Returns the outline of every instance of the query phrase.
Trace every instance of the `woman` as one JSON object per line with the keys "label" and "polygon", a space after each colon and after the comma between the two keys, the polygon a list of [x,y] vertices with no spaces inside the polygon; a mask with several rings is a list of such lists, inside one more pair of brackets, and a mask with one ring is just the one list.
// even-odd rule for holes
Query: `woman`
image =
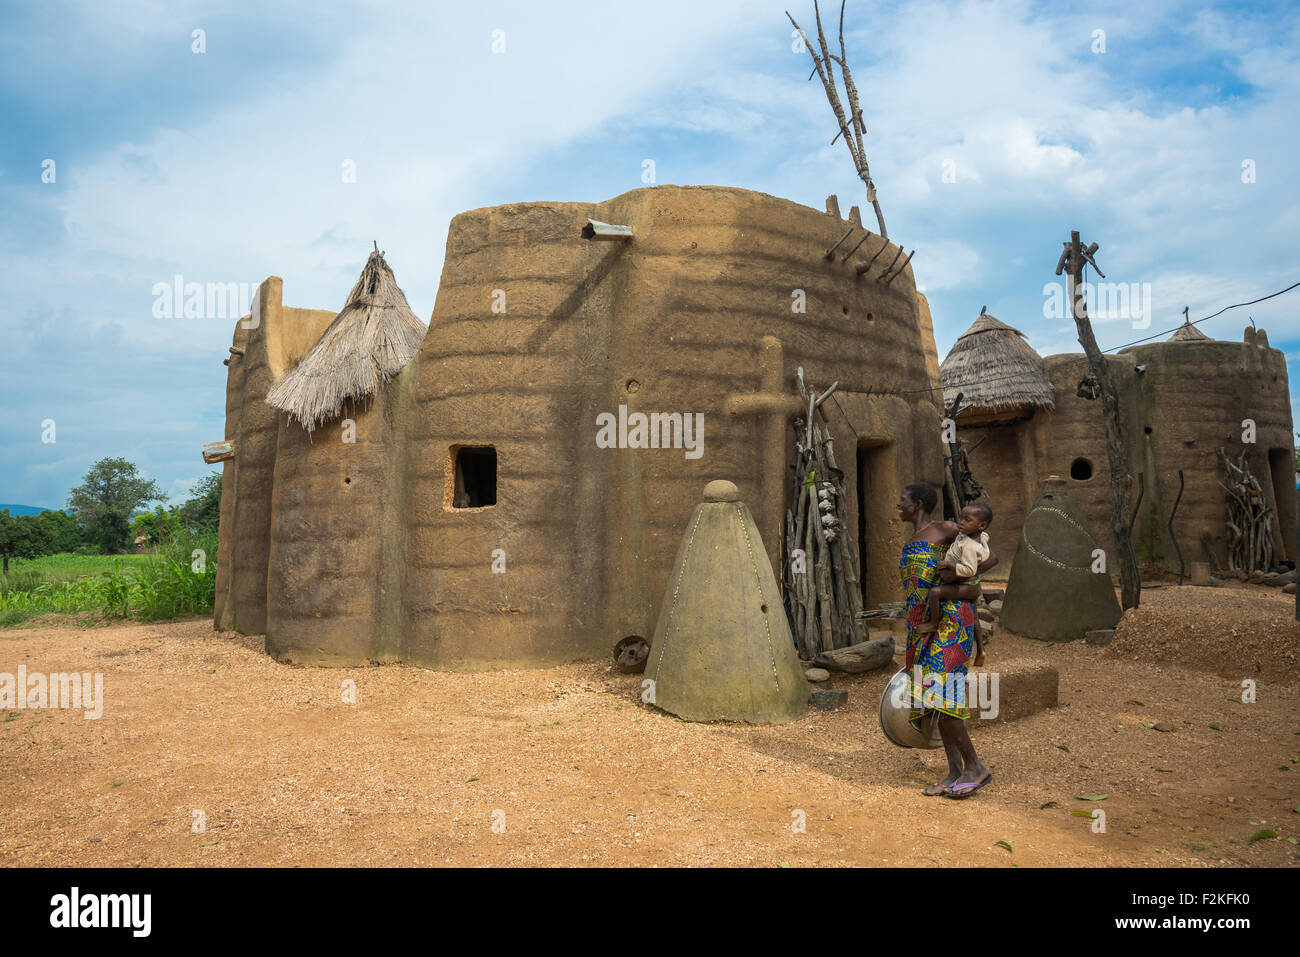
{"label": "woman", "polygon": [[[977,582],[961,593],[962,600],[944,602],[941,607],[942,617],[935,632],[921,633],[916,630],[926,613],[928,591],[940,578],[939,566],[958,531],[955,523],[930,519],[938,503],[938,492],[928,483],[916,483],[906,486],[896,506],[902,520],[913,525],[914,534],[903,550],[899,567],[907,603],[908,641],[906,663],[912,700],[935,713],[950,769],[945,779],[924,789],[923,795],[966,798],[991,781],[991,774],[977,757],[965,723],[971,715],[966,705],[967,664],[974,652],[976,619],[972,602],[980,596]],[[981,573],[998,563],[993,553],[977,567]],[[921,687],[915,685],[919,666]],[[948,569],[945,579],[956,577]]]}

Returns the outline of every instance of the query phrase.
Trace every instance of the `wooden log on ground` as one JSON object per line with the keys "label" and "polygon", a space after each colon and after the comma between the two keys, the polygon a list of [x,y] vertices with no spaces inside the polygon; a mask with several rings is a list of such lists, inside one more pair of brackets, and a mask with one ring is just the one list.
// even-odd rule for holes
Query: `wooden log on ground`
{"label": "wooden log on ground", "polygon": [[820,654],[814,659],[814,663],[829,670],[847,673],[861,673],[892,665],[894,650],[894,638],[889,635],[884,635],[843,648],[837,649]]}

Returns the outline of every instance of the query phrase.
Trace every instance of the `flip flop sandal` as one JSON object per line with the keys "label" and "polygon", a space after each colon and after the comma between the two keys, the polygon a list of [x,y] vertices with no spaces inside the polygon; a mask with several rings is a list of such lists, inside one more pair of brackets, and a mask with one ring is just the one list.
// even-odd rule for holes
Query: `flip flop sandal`
{"label": "flip flop sandal", "polygon": [[991,782],[992,776],[991,771],[978,783],[965,782],[955,785],[943,793],[944,797],[961,800],[970,797],[987,784]]}
{"label": "flip flop sandal", "polygon": [[923,796],[942,796],[948,794],[948,788],[945,786],[935,784],[928,786],[921,792]]}

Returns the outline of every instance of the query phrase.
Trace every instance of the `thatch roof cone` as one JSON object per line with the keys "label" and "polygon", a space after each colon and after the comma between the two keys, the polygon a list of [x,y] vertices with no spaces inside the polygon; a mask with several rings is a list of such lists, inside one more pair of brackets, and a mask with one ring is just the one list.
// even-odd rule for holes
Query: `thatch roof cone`
{"label": "thatch roof cone", "polygon": [[1212,341],[1210,337],[1188,321],[1185,321],[1166,341],[1172,342],[1185,341]]}
{"label": "thatch roof cone", "polygon": [[340,312],[304,357],[268,393],[266,401],[299,421],[309,433],[338,415],[346,402],[367,400],[413,358],[424,337],[427,327],[415,316],[377,244]]}
{"label": "thatch roof cone", "polygon": [[1064,491],[1064,481],[1054,476],[1045,483],[1044,493],[1025,519],[1003,599],[1001,622],[1010,632],[1046,641],[1060,642],[1081,639],[1087,631],[1114,627],[1122,615],[1109,573],[1094,570],[1096,543],[1081,507]]}
{"label": "thatch roof cone", "polygon": [[754,723],[775,723],[796,719],[807,711],[810,689],[798,658],[775,575],[751,513],[731,481],[710,482],[687,527],[665,592],[644,675],[653,682],[655,706],[691,721],[736,720]]}
{"label": "thatch roof cone", "polygon": [[1026,342],[1022,333],[983,311],[970,328],[959,337],[941,365],[940,373],[945,405],[951,404],[960,392],[964,405],[991,411],[1030,408],[1054,409],[1054,391],[1044,371],[1041,356]]}

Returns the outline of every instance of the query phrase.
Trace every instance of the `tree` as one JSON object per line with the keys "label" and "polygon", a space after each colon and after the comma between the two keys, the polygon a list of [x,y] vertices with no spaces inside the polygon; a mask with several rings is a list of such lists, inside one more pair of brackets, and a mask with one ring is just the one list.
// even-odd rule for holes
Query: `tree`
{"label": "tree", "polygon": [[49,550],[44,554],[54,554],[74,551],[84,544],[80,527],[74,517],[61,510],[44,510],[32,519],[45,529],[50,541]]}
{"label": "tree", "polygon": [[190,491],[191,496],[177,511],[181,521],[184,525],[196,531],[216,531],[218,527],[221,492],[221,472],[214,471],[195,484]]}
{"label": "tree", "polygon": [[150,502],[166,500],[166,496],[154,481],[141,477],[136,466],[122,458],[103,458],[94,464],[81,483],[69,493],[69,506],[74,509],[88,541],[98,545],[108,554],[124,552],[131,541],[130,520],[133,512]]}
{"label": "tree", "polygon": [[131,519],[131,535],[133,544],[138,535],[143,534],[149,543],[156,545],[163,544],[173,539],[183,528],[179,510],[159,505],[156,510],[139,512]]}
{"label": "tree", "polygon": [[0,570],[4,575],[8,575],[10,559],[15,557],[24,558],[32,558],[48,553],[53,541],[53,537],[45,526],[35,521],[36,516],[11,516],[8,509],[0,511]]}

